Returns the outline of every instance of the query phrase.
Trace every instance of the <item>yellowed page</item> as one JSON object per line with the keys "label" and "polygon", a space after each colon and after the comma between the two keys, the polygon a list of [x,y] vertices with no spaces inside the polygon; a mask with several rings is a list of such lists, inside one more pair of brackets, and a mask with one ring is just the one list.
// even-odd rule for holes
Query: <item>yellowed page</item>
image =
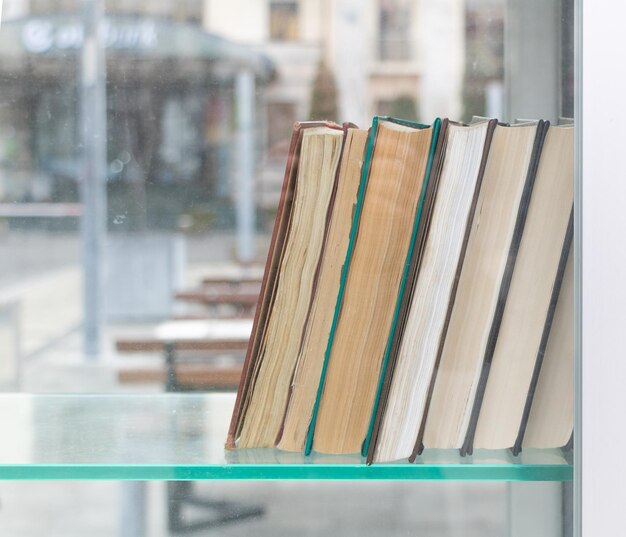
{"label": "yellowed page", "polygon": [[279,277],[275,296],[257,361],[259,365],[250,401],[242,428],[238,447],[267,447],[274,446],[286,407],[290,383],[298,354],[304,325],[310,302],[315,270],[318,262],[324,236],[326,215],[340,155],[343,131],[321,127],[304,131],[291,224],[283,258],[279,270]]}
{"label": "yellowed page", "polygon": [[342,266],[345,260],[353,217],[353,210],[357,200],[367,134],[367,130],[349,129],[344,148],[335,201],[321,263],[319,277],[296,368],[281,439],[277,447],[291,451],[303,451],[318,388],[327,344],[340,284]]}
{"label": "yellowed page", "polygon": [[423,182],[432,136],[432,128],[417,130],[387,122],[380,122],[359,227],[359,231],[348,274],[343,302],[329,359],[324,391],[319,408],[313,446],[316,451],[330,453],[350,453],[359,451],[370,419],[385,346],[388,338]]}

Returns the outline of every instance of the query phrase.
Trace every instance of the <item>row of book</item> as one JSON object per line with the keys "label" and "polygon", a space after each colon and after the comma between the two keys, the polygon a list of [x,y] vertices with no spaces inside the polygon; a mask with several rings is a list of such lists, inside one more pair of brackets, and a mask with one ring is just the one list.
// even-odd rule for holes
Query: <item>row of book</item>
{"label": "row of book", "polygon": [[573,270],[570,250],[572,240],[574,133],[573,124],[552,125],[543,120],[504,124],[478,117],[468,125],[437,119],[429,126],[392,118],[375,117],[369,130],[318,122],[297,123],[294,128],[282,192],[259,301],[227,441],[226,448],[278,447],[283,450],[340,454],[361,452],[371,463],[415,458],[423,448],[458,448],[464,455],[476,449],[511,449],[562,447],[570,441],[573,424]]}

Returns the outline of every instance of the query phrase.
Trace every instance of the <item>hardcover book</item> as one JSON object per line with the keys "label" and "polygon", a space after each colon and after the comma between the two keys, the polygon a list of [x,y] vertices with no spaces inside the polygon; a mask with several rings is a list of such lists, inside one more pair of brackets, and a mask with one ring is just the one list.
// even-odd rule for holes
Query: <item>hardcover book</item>
{"label": "hardcover book", "polygon": [[326,453],[352,453],[360,451],[368,430],[388,338],[393,322],[409,249],[425,194],[428,164],[432,160],[438,123],[433,127],[385,118],[375,118],[370,131],[360,193],[336,306],[315,406],[307,440],[306,453],[313,449]]}
{"label": "hardcover book", "polygon": [[564,271],[572,230],[574,154],[574,126],[550,126],[545,137],[524,227],[502,315],[495,319],[494,330],[497,334],[487,352],[483,368],[484,390],[478,390],[463,451],[470,454],[473,448],[501,449],[513,447],[519,434],[528,395],[537,361],[544,352]]}
{"label": "hardcover book", "polygon": [[418,443],[427,448],[461,449],[465,439],[494,320],[506,299],[506,292],[513,270],[547,124],[541,121],[508,126],[500,124],[495,128],[476,209],[473,218],[465,257],[446,335],[434,376],[433,388]]}
{"label": "hardcover book", "polygon": [[326,233],[326,215],[332,208],[332,197],[343,139],[343,129],[338,124],[309,122],[295,125],[272,239],[249,344],[226,445],[227,448],[242,447],[260,447],[273,446],[279,432],[289,392],[289,387],[312,294],[315,272]]}
{"label": "hardcover book", "polygon": [[300,348],[282,429],[277,445],[281,449],[291,451],[303,451],[314,405],[333,317],[332,313],[335,307],[340,285],[342,268],[346,255],[350,237],[350,231],[356,206],[367,137],[367,131],[355,128],[348,128],[337,183],[337,189],[328,231],[319,268],[315,291]]}
{"label": "hardcover book", "polygon": [[437,357],[445,335],[456,290],[459,272],[462,266],[469,233],[493,132],[496,122],[492,120],[469,125],[449,123],[442,139],[441,169],[435,181],[434,204],[428,219],[428,232],[424,249],[415,272],[415,279],[402,333],[395,336],[400,339],[387,379],[382,381],[386,388],[379,410],[379,427],[375,436],[375,448],[369,457],[375,461],[389,461],[410,457],[416,450],[416,443],[426,408],[429,390]]}

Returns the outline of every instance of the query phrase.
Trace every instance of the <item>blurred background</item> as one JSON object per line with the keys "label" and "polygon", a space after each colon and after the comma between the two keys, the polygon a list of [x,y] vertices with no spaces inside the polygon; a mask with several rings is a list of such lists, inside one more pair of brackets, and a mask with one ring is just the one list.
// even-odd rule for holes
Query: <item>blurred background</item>
{"label": "blurred background", "polygon": [[[0,391],[8,393],[151,393],[229,391],[236,387],[279,198],[293,122],[312,119],[351,121],[366,129],[376,113],[431,123],[436,116],[466,121],[477,115],[509,121],[527,118],[559,119],[573,117],[573,0],[68,0],[3,0],[0,23]],[[509,514],[505,484],[439,484],[203,483],[195,487],[210,497],[264,501],[265,514],[217,528],[197,528],[196,534],[299,534],[504,535]],[[124,535],[123,508],[137,492],[114,483],[1,483],[0,488],[0,534],[10,536]],[[153,483],[143,492],[147,535],[168,535],[172,495],[191,495],[189,490],[167,491],[165,484]],[[294,493],[304,498],[295,506]]]}

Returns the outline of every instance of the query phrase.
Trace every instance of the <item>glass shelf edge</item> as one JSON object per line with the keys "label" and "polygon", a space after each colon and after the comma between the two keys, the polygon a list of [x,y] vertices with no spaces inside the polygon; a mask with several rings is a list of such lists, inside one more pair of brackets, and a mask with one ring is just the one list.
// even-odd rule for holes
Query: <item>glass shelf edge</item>
{"label": "glass shelf edge", "polygon": [[406,481],[415,480],[438,481],[547,481],[560,482],[573,480],[573,468],[568,465],[445,465],[349,465],[289,465],[285,464],[249,465],[132,465],[91,464],[75,465],[35,464],[31,465],[0,465],[0,481],[5,480],[145,480],[149,481],[204,480],[354,480],[387,480]]}

